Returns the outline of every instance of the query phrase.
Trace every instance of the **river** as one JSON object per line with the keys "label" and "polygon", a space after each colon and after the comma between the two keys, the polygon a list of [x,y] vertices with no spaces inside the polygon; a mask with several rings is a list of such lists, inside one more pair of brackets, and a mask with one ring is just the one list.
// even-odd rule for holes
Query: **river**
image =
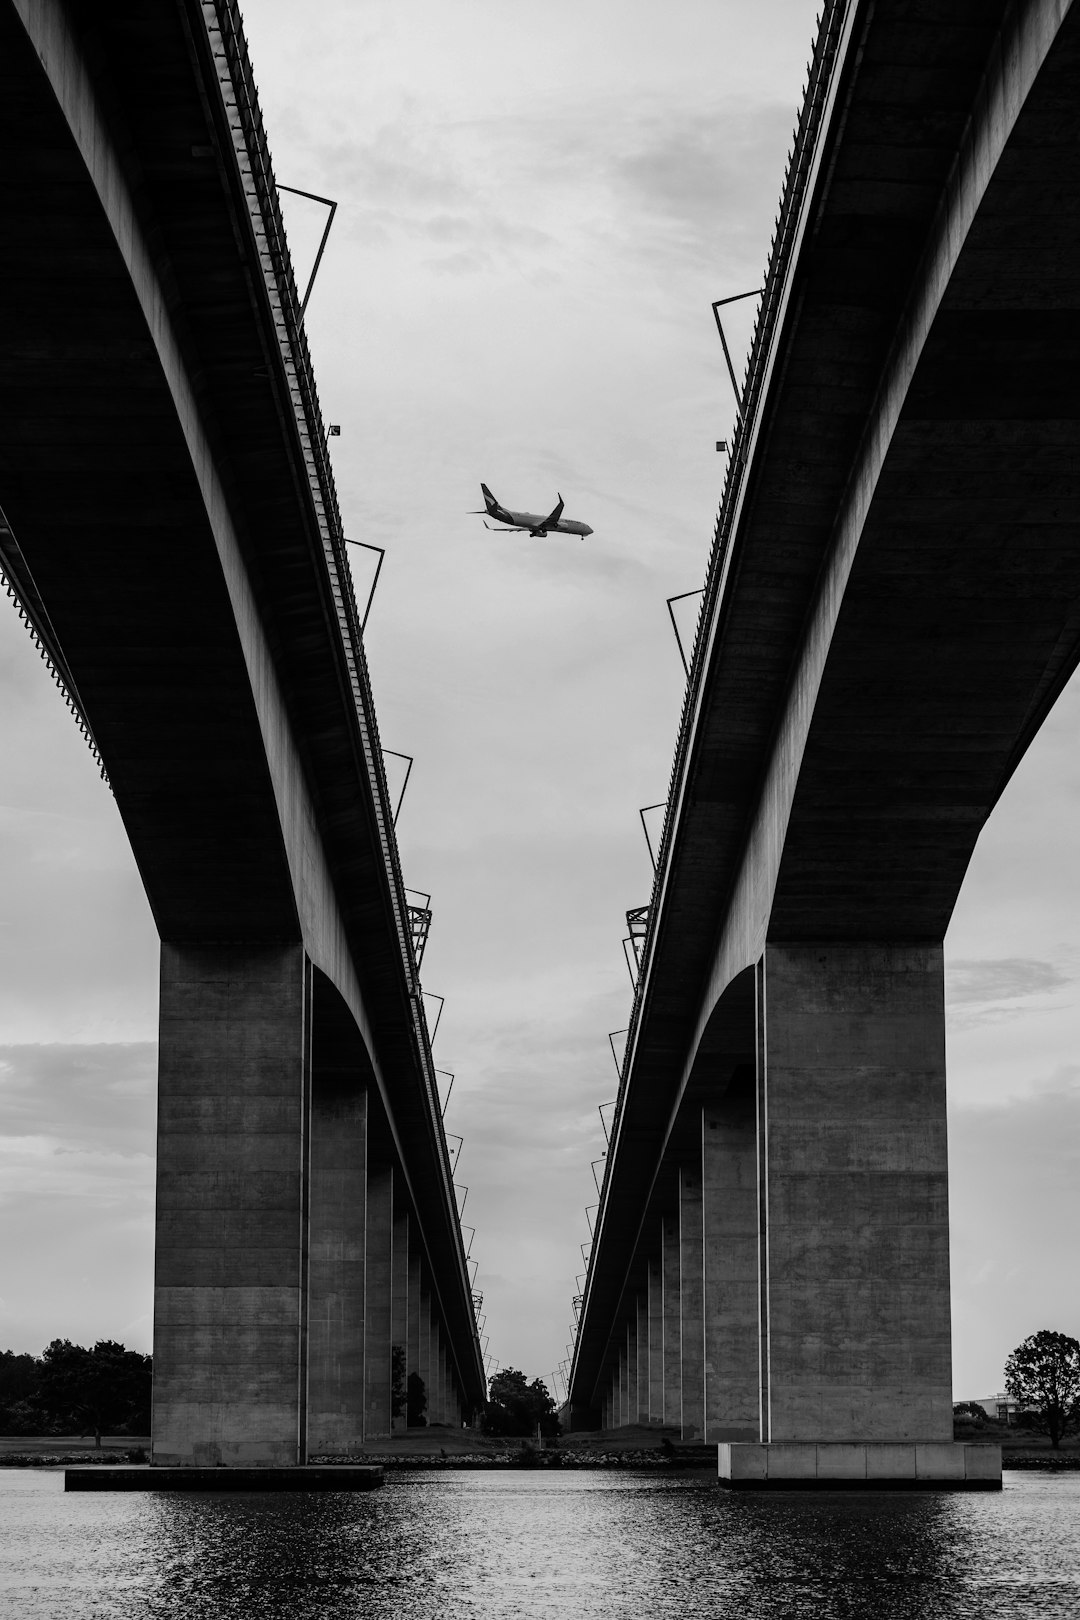
{"label": "river", "polygon": [[1002,1620],[1006,1617],[1080,1618],[1080,1475],[1008,1475],[1001,1494],[731,1495],[706,1476],[624,1472],[390,1474],[382,1490],[355,1494],[64,1494],[62,1470],[0,1468],[0,1616],[17,1620],[447,1620],[807,1620]]}

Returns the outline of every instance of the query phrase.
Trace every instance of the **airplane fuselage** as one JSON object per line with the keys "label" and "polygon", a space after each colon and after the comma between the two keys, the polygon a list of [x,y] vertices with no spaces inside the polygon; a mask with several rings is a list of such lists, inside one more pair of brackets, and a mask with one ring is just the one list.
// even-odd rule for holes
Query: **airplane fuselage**
{"label": "airplane fuselage", "polygon": [[[501,519],[516,528],[527,529],[532,535],[541,536],[551,532],[570,534],[583,538],[593,533],[593,528],[575,520],[560,519],[554,523],[549,523],[546,516],[522,512],[513,512],[503,509],[505,516]],[[501,515],[492,513],[493,518]]]}

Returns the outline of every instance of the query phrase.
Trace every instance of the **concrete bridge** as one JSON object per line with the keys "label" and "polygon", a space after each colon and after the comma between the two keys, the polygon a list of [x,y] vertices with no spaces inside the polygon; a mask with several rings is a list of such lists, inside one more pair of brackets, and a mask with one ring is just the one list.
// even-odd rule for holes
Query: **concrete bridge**
{"label": "concrete bridge", "polygon": [[246,47],[231,0],[119,0],[104,7],[58,0],[4,0],[0,7],[0,165],[5,193],[0,248],[0,564],[115,792],[162,939],[155,1332],[154,1462],[291,1465],[390,1433],[395,1374],[423,1379],[429,1419],[456,1422],[484,1400],[483,1370],[368,676],[317,399]]}
{"label": "concrete bridge", "polygon": [[1080,15],[1064,0],[836,0],[826,5],[788,173],[703,601],[569,1387],[576,1422],[663,1423],[720,1445],[722,1474],[735,1483],[851,1479],[993,1483],[995,1457],[953,1444],[942,942],[978,834],[1080,655]]}

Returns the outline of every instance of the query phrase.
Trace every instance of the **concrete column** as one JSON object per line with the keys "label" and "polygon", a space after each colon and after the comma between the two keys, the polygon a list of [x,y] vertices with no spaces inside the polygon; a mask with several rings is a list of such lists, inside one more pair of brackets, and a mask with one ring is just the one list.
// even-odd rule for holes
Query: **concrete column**
{"label": "concrete column", "polygon": [[646,1278],[646,1289],[637,1296],[636,1312],[637,1316],[636,1332],[637,1354],[637,1406],[635,1421],[640,1425],[647,1426],[649,1422],[650,1390],[651,1373],[650,1364],[649,1303],[648,1286]]}
{"label": "concrete column", "polygon": [[759,980],[761,1165],[763,1226],[761,1294],[765,1331],[763,1439],[773,1441],[953,1441],[952,1418],[943,971],[940,946],[853,945],[768,947]]}
{"label": "concrete column", "polygon": [[758,1235],[756,1109],[753,1070],[738,1073],[721,1102],[702,1109],[702,1192],[704,1251],[704,1323],[705,1439],[710,1442],[759,1440]]}
{"label": "concrete column", "polygon": [[[396,1359],[401,1367],[401,1384],[400,1399],[404,1401],[404,1382],[407,1376],[409,1329],[409,1219],[407,1210],[398,1194],[400,1182],[395,1178],[395,1190],[392,1258],[392,1290],[391,1315],[392,1365]],[[395,1419],[392,1415],[392,1427],[404,1428],[406,1413],[402,1410]]]}
{"label": "concrete column", "polygon": [[391,1434],[391,1350],[393,1251],[393,1173],[389,1164],[369,1162],[367,1184],[367,1225],[365,1351],[365,1439],[386,1439]]}
{"label": "concrete column", "polygon": [[430,1345],[430,1386],[428,1419],[429,1423],[443,1423],[442,1356],[441,1331],[433,1299]]}
{"label": "concrete column", "polygon": [[681,1429],[681,1357],[679,1217],[677,1211],[663,1217],[661,1239],[663,1314],[663,1425]]}
{"label": "concrete column", "polygon": [[648,1266],[648,1331],[649,1353],[649,1384],[648,1419],[651,1424],[658,1425],[663,1423],[664,1392],[662,1258],[658,1257],[650,1260]]}
{"label": "concrete column", "polygon": [[452,1396],[448,1354],[445,1341],[441,1341],[439,1362],[441,1406],[441,1421],[445,1424],[451,1424]]}
{"label": "concrete column", "polygon": [[309,1087],[310,977],[301,946],[163,945],[161,963],[153,1420],[153,1462],[162,1465],[293,1465],[303,1455],[304,1178]]}
{"label": "concrete column", "polygon": [[625,1342],[619,1347],[616,1384],[615,1419],[614,1427],[623,1427],[627,1421],[627,1383],[628,1379],[627,1360],[627,1351]]}
{"label": "concrete column", "polygon": [[308,1377],[308,1455],[345,1455],[363,1446],[365,1356],[367,1091],[358,1078],[323,1077],[316,1073],[312,1093]]}
{"label": "concrete column", "polygon": [[627,1372],[626,1405],[624,1422],[629,1425],[637,1422],[638,1397],[637,1313],[636,1304],[632,1304],[630,1316],[627,1321],[625,1331],[627,1354]]}
{"label": "concrete column", "polygon": [[427,1400],[425,1416],[427,1423],[434,1421],[434,1398],[431,1349],[432,1332],[431,1299],[422,1270],[421,1272],[419,1352],[418,1371],[423,1384]]}
{"label": "concrete column", "polygon": [[[409,1268],[408,1324],[407,1357],[407,1376],[414,1374],[421,1376],[421,1282],[422,1270],[419,1252],[410,1247]],[[414,1234],[410,1228],[410,1246]]]}
{"label": "concrete column", "polygon": [[704,1436],[704,1310],[703,1287],[703,1222],[700,1162],[679,1167],[679,1215],[681,1387],[681,1433],[684,1440],[701,1440]]}
{"label": "concrete column", "polygon": [[445,1409],[443,1379],[443,1354],[441,1325],[435,1312],[435,1307],[433,1303],[432,1351],[432,1378],[434,1394],[434,1416],[428,1420],[440,1423],[445,1422]]}

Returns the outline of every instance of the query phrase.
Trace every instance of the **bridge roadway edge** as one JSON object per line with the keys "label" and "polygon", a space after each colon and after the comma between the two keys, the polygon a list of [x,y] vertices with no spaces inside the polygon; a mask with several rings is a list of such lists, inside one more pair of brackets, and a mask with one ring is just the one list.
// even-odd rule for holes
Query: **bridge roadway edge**
{"label": "bridge roadway edge", "polygon": [[[108,216],[115,241],[123,251],[188,448],[226,585],[257,714],[286,862],[306,954],[344,997],[372,1060],[372,1075],[407,1184],[410,1180],[410,1153],[399,1137],[390,1084],[379,1060],[379,1044],[359,982],[320,827],[320,818],[305,779],[304,763],[293,734],[288,705],[281,691],[276,660],[267,638],[212,447],[203,428],[198,403],[171,320],[168,296],[162,291],[153,255],[146,243],[124,170],[95,97],[90,76],[61,6],[28,2],[18,8],[70,127],[78,133],[82,154]],[[444,1303],[440,1286],[440,1257],[426,1246],[433,1232],[417,1225],[435,1299],[447,1322],[459,1315],[453,1295],[460,1291],[472,1328],[464,1261]],[[456,1331],[451,1344],[461,1387],[474,1401],[482,1392],[482,1370],[469,1365],[473,1334],[463,1349]],[[429,1189],[409,1188],[414,1209],[432,1204]],[[447,1172],[444,1192],[457,1225]]]}
{"label": "bridge roadway edge", "polygon": [[[663,1123],[643,1148],[649,1129],[634,1120],[635,1053],[628,1047],[624,1096],[620,1112],[621,1146],[635,1145],[653,1168],[645,1173],[646,1194],[637,1201],[637,1218],[627,1218],[626,1200],[617,1215],[616,1241],[612,1245],[613,1204],[601,1209],[589,1281],[593,1288],[607,1263],[606,1304],[586,1295],[585,1316],[574,1366],[575,1397],[583,1409],[609,1404],[593,1380],[604,1378],[604,1321],[611,1321],[613,1334],[639,1288],[646,1229],[654,1226],[670,1195],[663,1185],[665,1151],[670,1156],[679,1132],[679,1106],[717,1083],[717,1066],[709,1046],[710,1026],[729,986],[761,959],[768,942],[789,937],[775,922],[774,899],[781,871],[784,840],[843,591],[909,385],[960,253],[1025,99],[1056,38],[1069,7],[1050,4],[1016,8],[1014,36],[999,47],[976,117],[949,181],[935,236],[924,256],[917,301],[909,306],[892,348],[889,377],[878,391],[873,421],[864,436],[860,464],[847,489],[844,512],[788,688],[780,733],[770,748],[766,775],[742,853],[686,1058],[679,1064],[677,1084],[665,1094]],[[1028,742],[1075,661],[1077,646],[1062,633],[1065,660],[1045,679],[1042,707],[1025,731]],[[1022,753],[1022,746],[1003,761],[987,813]],[[711,641],[700,665],[712,666],[721,619],[718,613],[707,628]],[[617,1136],[606,1194],[615,1186],[620,1140]],[[651,943],[655,954],[664,950],[662,916]],[[722,560],[726,576],[738,569],[732,546]],[[660,872],[653,906],[661,905],[666,872]],[[693,765],[686,766],[678,786],[682,792],[692,780]],[[924,931],[928,943],[941,934],[933,925]],[[646,1020],[649,989],[646,981],[641,1018]],[[701,685],[695,694],[699,716],[704,699]],[[957,885],[972,851],[968,847],[956,881]],[[660,1078],[653,1060],[650,1078]],[[649,1118],[657,1117],[654,1095]],[[667,1086],[675,1079],[669,1063]]]}

